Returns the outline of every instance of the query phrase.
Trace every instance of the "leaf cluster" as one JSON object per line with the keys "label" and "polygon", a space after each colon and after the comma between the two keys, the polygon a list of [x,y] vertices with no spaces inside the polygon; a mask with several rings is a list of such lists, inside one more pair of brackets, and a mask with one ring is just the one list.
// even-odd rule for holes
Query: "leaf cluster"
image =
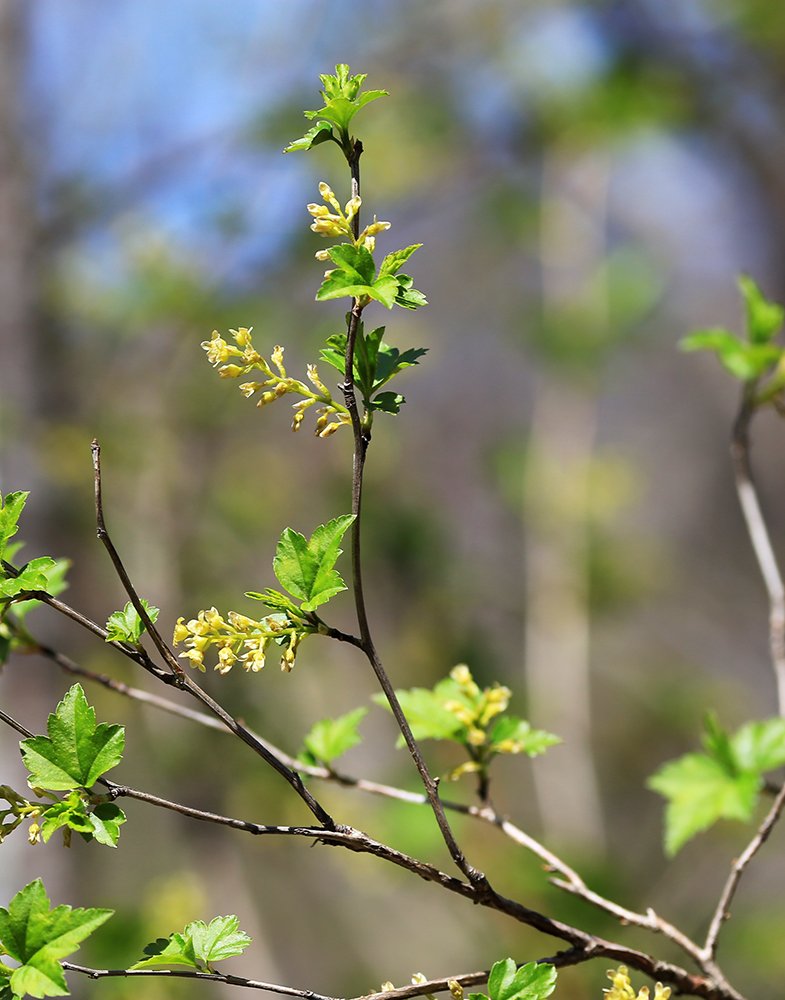
{"label": "leaf cluster", "polygon": [[[124,747],[124,726],[96,722],[95,710],[88,704],[81,685],[74,684],[48,719],[47,728],[48,736],[39,735],[23,740],[20,745],[23,760],[30,773],[28,783],[40,794],[54,800],[54,805],[39,809],[38,830],[33,832],[47,842],[57,829],[64,828],[67,843],[72,829],[86,840],[94,839],[107,846],[116,847],[121,823],[125,823],[125,815],[115,804],[99,796],[90,796],[88,789],[104,774],[120,762]],[[62,800],[46,792],[69,791]]]}
{"label": "leaf cluster", "polygon": [[737,281],[744,302],[747,338],[742,338],[728,329],[720,327],[696,330],[680,342],[681,350],[688,351],[709,350],[715,353],[723,366],[731,375],[745,383],[757,384],[764,376],[769,376],[755,394],[756,406],[779,400],[785,387],[785,348],[772,341],[782,326],[785,312],[782,306],[767,299],[753,279],[742,274]]}
{"label": "leaf cluster", "polygon": [[81,942],[115,912],[108,909],[74,909],[63,904],[50,910],[49,900],[41,880],[37,879],[15,895],[7,908],[0,908],[0,954],[5,954],[21,964],[14,971],[0,963],[0,995],[44,997],[65,995],[69,992],[59,960],[75,951]]}
{"label": "leaf cluster", "polygon": [[[106,642],[119,641],[135,645],[139,643],[141,635],[146,627],[137,611],[129,601],[122,610],[114,612],[109,618],[106,625],[107,631]],[[160,610],[152,606],[143,598],[141,602],[153,624],[157,619]]]}
{"label": "leaf cluster", "polygon": [[339,63],[335,68],[335,75],[320,75],[324,105],[321,109],[304,112],[305,117],[317,123],[302,136],[285,147],[284,152],[306,150],[326,141],[334,141],[341,147],[347,157],[352,156],[353,146],[349,133],[349,124],[356,113],[370,102],[389,93],[383,90],[360,91],[367,74],[350,75],[349,65]]}
{"label": "leaf cluster", "polygon": [[413,287],[413,278],[399,272],[404,263],[422,244],[416,244],[387,255],[382,262],[377,275],[373,254],[365,246],[345,243],[329,248],[325,251],[337,267],[325,273],[324,280],[316,295],[317,302],[343,297],[357,298],[363,307],[373,299],[391,310],[395,304],[412,310],[428,303],[424,295]]}
{"label": "leaf cluster", "polygon": [[[402,352],[384,343],[382,339],[385,332],[385,327],[378,328],[366,335],[364,331],[364,325],[361,321],[358,326],[353,363],[354,380],[361,393],[366,413],[376,410],[397,414],[401,404],[405,401],[404,397],[391,391],[379,392],[392,378],[404,369],[419,364],[419,358],[428,352],[426,348],[412,348]],[[321,358],[343,374],[345,367],[347,334],[336,334],[327,339],[327,348],[321,351]]]}
{"label": "leaf cluster", "polygon": [[189,923],[182,932],[175,932],[167,938],[160,938],[146,946],[143,951],[147,957],[133,965],[131,969],[138,969],[174,965],[185,965],[202,972],[214,972],[213,963],[242,953],[253,940],[239,928],[239,919],[233,915],[215,917],[208,925],[199,920]]}
{"label": "leaf cluster", "polygon": [[691,753],[663,765],[647,782],[648,787],[669,799],[665,814],[665,852],[672,857],[690,839],[722,818],[747,822],[752,819],[764,782],[763,775],[785,763],[785,719],[779,717],[745,724],[732,736],[722,729],[713,713],[705,718],[704,752]]}
{"label": "leaf cluster", "polygon": [[11,565],[6,559],[18,550],[19,546],[13,547],[13,553],[8,551],[8,541],[18,532],[18,521],[30,492],[18,491],[0,497],[0,620],[2,620],[13,598],[26,591],[46,590],[49,582],[49,575],[55,567],[55,561],[50,557],[46,556],[34,558],[18,569]]}

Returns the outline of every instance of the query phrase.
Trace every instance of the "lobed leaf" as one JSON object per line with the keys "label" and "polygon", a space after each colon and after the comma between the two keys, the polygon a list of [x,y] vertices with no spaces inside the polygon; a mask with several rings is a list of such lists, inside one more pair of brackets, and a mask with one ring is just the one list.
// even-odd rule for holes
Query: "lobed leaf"
{"label": "lobed leaf", "polygon": [[0,493],[0,559],[4,556],[7,542],[18,530],[17,523],[29,495],[29,491],[19,491],[6,494],[4,499]]}
{"label": "lobed leaf", "polygon": [[49,715],[47,726],[48,736],[37,736],[23,740],[20,745],[24,762],[30,772],[29,782],[30,786],[54,790],[68,790],[80,787],[88,788],[104,773],[121,761],[124,744],[124,726],[102,723],[96,726],[95,711],[88,703],[80,685],[75,683],[53,713]]}
{"label": "lobed leaf", "polygon": [[[493,965],[488,981],[488,993],[491,1000],[545,1000],[555,989],[557,974],[555,967],[548,963],[531,962],[518,969],[513,959],[509,958]],[[481,1000],[485,994],[469,994],[469,1000]]]}
{"label": "lobed leaf", "polygon": [[112,915],[113,911],[104,909],[76,909],[63,905],[50,910],[47,896],[41,880],[37,879],[14,896],[7,909],[0,907],[0,943],[5,952],[22,965],[10,976],[10,987],[16,997],[28,994],[38,997],[68,995],[68,989],[59,960],[76,950],[81,942]]}
{"label": "lobed leaf", "polygon": [[648,787],[669,799],[665,817],[665,852],[672,857],[694,835],[708,828],[721,818],[747,821],[751,818],[762,782],[758,774],[749,771],[731,775],[721,762],[704,754],[694,753],[663,765],[647,782]]}
{"label": "lobed leaf", "polygon": [[[116,611],[109,618],[106,624],[107,632],[106,642],[117,641],[126,642],[134,645],[138,643],[145,627],[138,613],[132,604],[128,601],[122,611]],[[160,610],[152,606],[143,598],[141,602],[152,622],[156,621]]]}
{"label": "lobed leaf", "polygon": [[211,968],[212,963],[241,954],[251,942],[251,938],[239,929],[239,920],[235,915],[215,917],[208,926],[202,921],[195,921],[187,925],[182,933],[173,933],[168,939],[160,938],[145,947],[143,953],[149,956],[130,967],[135,969],[165,965],[184,965],[198,969]]}
{"label": "lobed leaf", "polygon": [[290,528],[285,529],[278,544],[276,555],[273,563],[275,574],[284,588],[304,602],[301,607],[301,611],[313,611],[319,605],[346,588],[341,576],[332,568],[341,552],[339,544],[343,535],[354,519],[354,515],[343,515],[317,528],[309,540],[299,533]]}

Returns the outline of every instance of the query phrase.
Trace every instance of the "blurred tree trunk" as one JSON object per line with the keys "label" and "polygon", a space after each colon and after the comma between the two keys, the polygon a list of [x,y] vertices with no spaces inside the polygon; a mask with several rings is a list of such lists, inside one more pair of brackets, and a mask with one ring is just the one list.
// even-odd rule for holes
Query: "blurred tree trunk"
{"label": "blurred tree trunk", "polygon": [[[23,3],[19,0],[0,0],[0,302],[0,349],[4,361],[0,369],[0,488],[5,493],[19,488],[32,489],[36,484],[35,462],[31,450],[22,443],[29,439],[36,415],[34,369],[35,249],[38,236],[32,180],[23,140],[21,118],[21,97],[26,45],[26,28]],[[25,434],[17,433],[24,426]]]}

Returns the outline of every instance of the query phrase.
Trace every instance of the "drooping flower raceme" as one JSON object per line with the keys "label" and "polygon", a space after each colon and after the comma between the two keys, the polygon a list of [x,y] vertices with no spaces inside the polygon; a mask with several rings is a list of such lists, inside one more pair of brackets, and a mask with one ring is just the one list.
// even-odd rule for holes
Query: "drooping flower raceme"
{"label": "drooping flower raceme", "polygon": [[303,636],[302,627],[293,622],[284,614],[275,613],[257,621],[232,611],[227,614],[227,622],[215,608],[211,608],[186,623],[182,617],[178,619],[173,636],[174,645],[185,642],[186,650],[178,655],[189,661],[191,666],[205,671],[204,655],[211,646],[217,647],[218,661],[214,668],[221,673],[227,673],[237,661],[248,671],[259,671],[264,667],[266,650],[274,642],[282,646],[281,669],[289,672],[294,664],[297,648]]}
{"label": "drooping flower raceme", "polygon": [[[221,378],[236,378],[259,369],[266,377],[265,381],[251,381],[243,383],[238,388],[247,399],[263,389],[256,405],[262,407],[287,394],[294,393],[305,397],[293,405],[295,412],[292,425],[293,432],[299,430],[306,410],[319,402],[315,432],[317,436],[324,438],[334,433],[339,427],[350,424],[351,419],[345,406],[333,399],[329,390],[320,379],[316,365],[310,364],[307,369],[307,377],[316,390],[312,390],[303,382],[288,376],[283,363],[284,348],[275,345],[269,365],[253,346],[250,327],[230,331],[235,341],[236,347],[230,344],[214,331],[211,340],[202,342],[201,346],[207,353],[207,357],[214,367],[220,365],[219,374]],[[232,356],[238,358],[241,364],[227,363]]]}

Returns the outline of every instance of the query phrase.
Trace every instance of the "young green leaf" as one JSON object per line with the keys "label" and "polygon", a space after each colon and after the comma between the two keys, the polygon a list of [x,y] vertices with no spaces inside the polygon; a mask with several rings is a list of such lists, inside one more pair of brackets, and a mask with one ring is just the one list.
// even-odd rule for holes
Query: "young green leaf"
{"label": "young green leaf", "polygon": [[54,713],[49,715],[47,726],[48,736],[37,736],[23,740],[20,744],[24,761],[30,772],[29,782],[30,786],[54,790],[68,790],[80,787],[88,788],[104,773],[120,762],[124,745],[124,726],[102,723],[96,726],[94,709],[88,704],[80,684],[74,684]]}
{"label": "young green leaf", "polygon": [[528,721],[512,716],[500,716],[489,733],[489,748],[492,753],[525,753],[530,757],[535,757],[545,752],[548,748],[563,742],[561,738],[544,730],[532,729]]}
{"label": "young green leaf", "polygon": [[[52,596],[56,596],[63,592],[69,586],[64,576],[72,564],[70,559],[61,558],[56,560],[50,568],[44,570],[46,579],[44,587],[36,588],[44,590]],[[12,611],[17,621],[21,624],[28,613],[43,603],[34,599],[27,600],[14,602]]]}
{"label": "young green leaf", "polygon": [[[429,739],[453,739],[463,730],[463,725],[454,714],[445,708],[443,700],[433,691],[427,689],[415,688],[410,690],[397,690],[396,694],[416,740]],[[389,709],[386,697],[382,694],[377,694],[373,696],[374,702]],[[398,745],[403,745],[403,739],[399,736]]]}
{"label": "young green leaf", "polygon": [[354,515],[343,515],[317,528],[308,542],[303,535],[289,528],[285,529],[279,542],[273,565],[276,576],[285,589],[304,602],[301,606],[302,611],[311,611],[347,587],[333,566],[341,552],[339,544],[343,535],[354,519]]}
{"label": "young green leaf", "polygon": [[388,254],[383,260],[379,270],[379,277],[391,275],[396,275],[400,269],[413,253],[423,245],[421,244],[415,244],[401,250]]}
{"label": "young green leaf", "polygon": [[741,274],[738,279],[738,285],[744,299],[749,339],[753,344],[764,344],[771,340],[781,327],[785,316],[785,311],[782,306],[767,299],[753,279],[747,275]]}
{"label": "young green leaf", "polygon": [[785,764],[785,719],[777,718],[747,723],[731,737],[721,728],[714,715],[710,713],[705,718],[706,732],[702,740],[707,753],[693,753],[665,764],[647,781],[648,787],[668,798],[665,821],[665,846],[667,855],[673,855],[695,834],[706,829],[720,818],[750,821],[763,783],[762,774]]}
{"label": "young green leaf", "polygon": [[10,977],[10,988],[15,996],[21,997],[27,994],[37,998],[65,995],[69,993],[59,960],[76,950],[81,942],[112,915],[113,911],[105,909],[76,909],[63,905],[50,910],[47,896],[41,880],[37,879],[14,896],[7,909],[0,907],[0,944],[5,952],[21,964]]}
{"label": "young green leaf", "polygon": [[669,799],[665,817],[665,852],[672,857],[694,835],[708,828],[721,818],[748,821],[751,817],[762,781],[757,774],[746,772],[731,776],[720,762],[703,754],[694,753],[666,764],[647,781],[648,787]]}
{"label": "young green leaf", "polygon": [[304,738],[304,746],[316,760],[328,765],[352,747],[363,741],[357,730],[359,724],[367,713],[367,708],[360,707],[334,720],[328,718],[318,721]]}
{"label": "young green leaf", "polygon": [[[491,1000],[545,1000],[555,989],[557,973],[555,968],[552,964],[531,962],[518,969],[513,959],[509,958],[493,965],[488,982],[488,994]],[[471,993],[468,1000],[482,1000],[486,995]]]}
{"label": "young green leaf", "polygon": [[7,494],[4,499],[0,493],[0,558],[4,558],[7,541],[18,531],[18,520],[25,505],[29,492],[20,491]]}
{"label": "young green leaf", "polygon": [[306,151],[323,142],[331,140],[338,142],[333,133],[332,125],[327,121],[321,121],[305,132],[305,134],[300,138],[291,142],[284,148],[283,152],[286,153],[293,151]]}
{"label": "young green leaf", "polygon": [[45,590],[48,582],[48,574],[55,565],[54,560],[47,556],[35,558],[26,564],[15,574],[3,572],[4,578],[0,577],[0,598],[9,598],[26,591]]}
{"label": "young green leaf", "polygon": [[174,964],[185,965],[201,970],[211,971],[213,963],[242,953],[251,942],[251,938],[239,929],[239,919],[235,916],[215,917],[208,926],[202,921],[195,921],[187,925],[182,933],[173,933],[169,939],[159,939],[145,947],[144,952],[148,957],[132,966],[133,969]]}
{"label": "young green leaf", "polygon": [[[138,613],[132,604],[128,601],[122,611],[116,611],[109,617],[106,626],[108,632],[105,642],[119,641],[133,644],[137,644],[145,627]],[[152,622],[156,621],[160,610],[150,605],[143,598],[141,602]]]}
{"label": "young green leaf", "polygon": [[780,716],[766,720],[750,722],[743,725],[731,739],[731,748],[736,765],[741,769],[763,773],[776,769],[785,763],[785,719]]}
{"label": "young green leaf", "polygon": [[392,414],[396,414],[400,412],[400,407],[405,401],[405,397],[390,391],[380,393],[367,403],[367,410],[380,410]]}
{"label": "young green leaf", "polygon": [[743,381],[750,381],[760,377],[779,360],[783,353],[783,349],[771,343],[747,343],[728,330],[721,328],[694,331],[680,341],[679,347],[685,351],[709,350],[715,352],[720,362],[730,374]]}
{"label": "young green leaf", "polygon": [[394,300],[399,306],[413,310],[427,304],[427,300],[422,292],[413,288],[413,279],[407,275],[400,273],[395,276],[398,283],[397,293]]}

